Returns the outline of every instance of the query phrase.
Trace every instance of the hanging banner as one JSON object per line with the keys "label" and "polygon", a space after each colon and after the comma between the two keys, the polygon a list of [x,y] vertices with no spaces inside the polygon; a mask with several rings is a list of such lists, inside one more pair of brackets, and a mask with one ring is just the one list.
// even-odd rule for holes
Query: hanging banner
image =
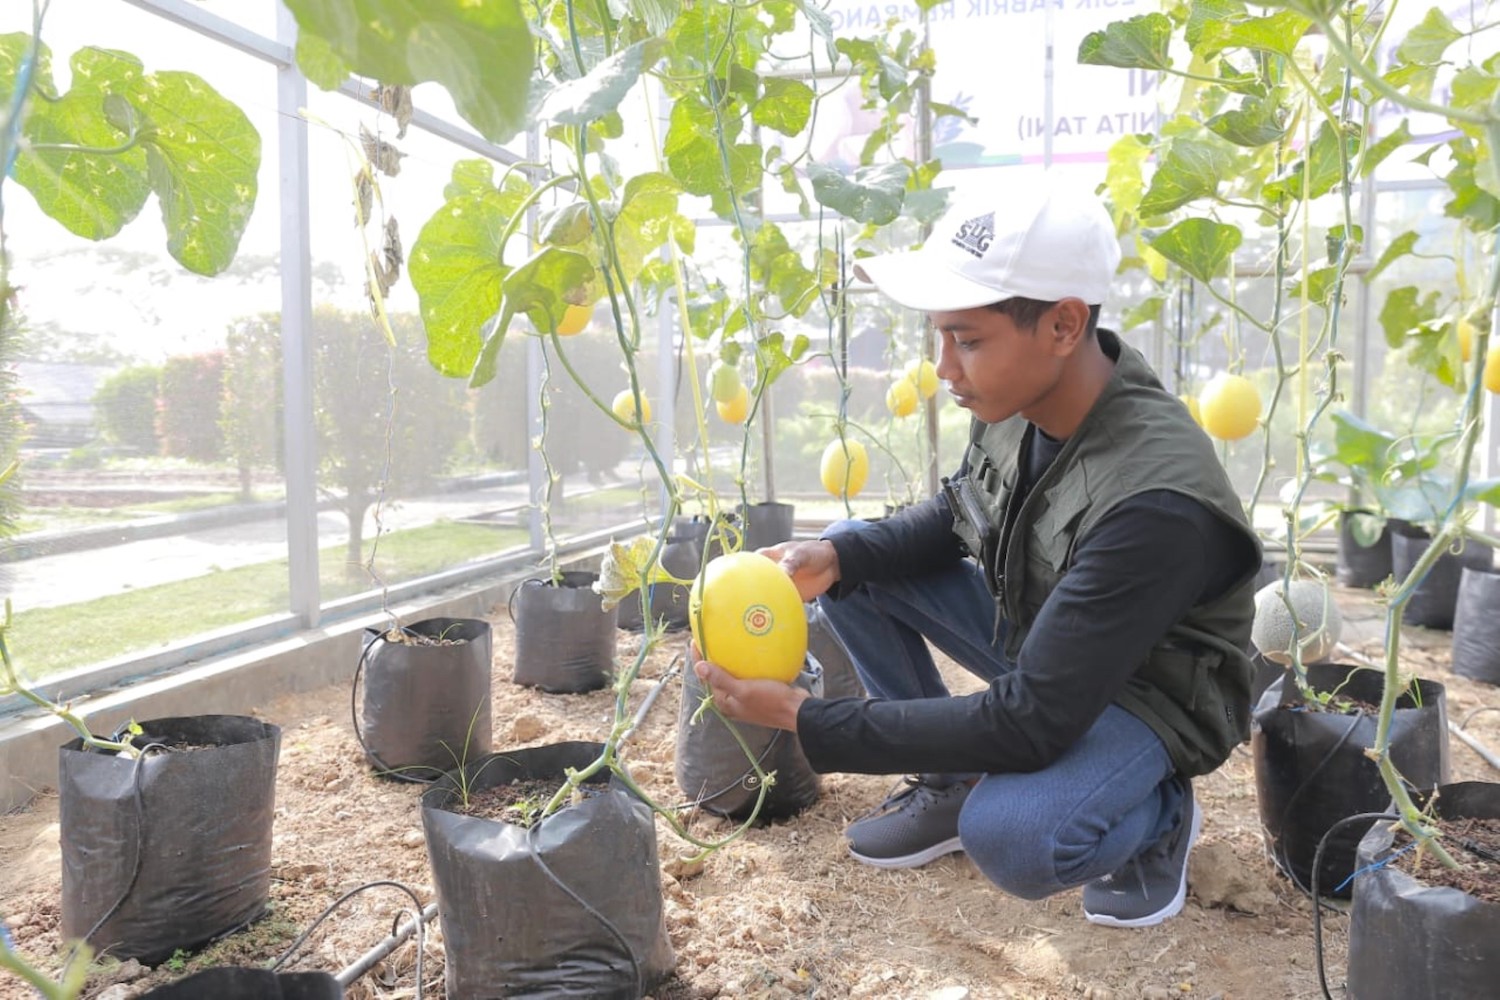
{"label": "hanging banner", "polygon": [[[1155,10],[1154,4],[1136,0],[952,0],[928,11],[929,45],[938,57],[931,92],[933,102],[958,107],[977,120],[973,124],[951,117],[937,119],[933,133],[934,153],[947,168],[1019,164],[1052,163],[1103,162],[1111,145],[1126,133],[1155,133],[1159,117],[1158,72],[1078,65],[1077,50],[1084,36],[1113,22]],[[833,165],[852,165],[879,115],[861,108],[862,96],[852,83],[820,110],[819,160]],[[916,5],[835,0],[826,8],[835,34],[861,37],[923,31]],[[1049,33],[1056,56],[1052,69],[1052,109],[1047,108],[1047,53]],[[911,156],[914,141],[909,128],[895,151]]]}

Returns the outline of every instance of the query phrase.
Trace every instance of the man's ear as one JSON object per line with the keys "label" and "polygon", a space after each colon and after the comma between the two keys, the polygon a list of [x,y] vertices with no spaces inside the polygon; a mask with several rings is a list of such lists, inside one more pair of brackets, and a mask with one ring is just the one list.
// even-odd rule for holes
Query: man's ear
{"label": "man's ear", "polygon": [[1052,338],[1058,354],[1071,354],[1086,334],[1091,311],[1089,306],[1079,298],[1066,298],[1059,301],[1052,310],[1051,328],[1045,332]]}

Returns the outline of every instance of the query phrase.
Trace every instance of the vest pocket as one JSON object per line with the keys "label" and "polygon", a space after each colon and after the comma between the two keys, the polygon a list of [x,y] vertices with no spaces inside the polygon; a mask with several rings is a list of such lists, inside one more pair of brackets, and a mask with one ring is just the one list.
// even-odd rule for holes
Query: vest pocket
{"label": "vest pocket", "polygon": [[1079,524],[1089,504],[1089,497],[1081,491],[1055,488],[1045,492],[1046,508],[1037,515],[1033,532],[1033,545],[1047,553],[1047,559],[1053,571],[1059,574],[1069,565],[1077,538]]}
{"label": "vest pocket", "polygon": [[1191,713],[1196,713],[1200,698],[1204,693],[1208,674],[1222,663],[1223,653],[1212,649],[1191,647],[1169,641],[1158,646],[1151,656],[1151,682],[1175,702]]}
{"label": "vest pocket", "polygon": [[1139,678],[1175,704],[1196,732],[1182,732],[1183,737],[1203,752],[1211,769],[1248,736],[1248,718],[1244,710],[1236,707],[1236,700],[1248,701],[1248,687],[1240,683],[1224,651],[1208,646],[1179,643],[1169,640],[1153,651],[1147,666],[1140,671]]}

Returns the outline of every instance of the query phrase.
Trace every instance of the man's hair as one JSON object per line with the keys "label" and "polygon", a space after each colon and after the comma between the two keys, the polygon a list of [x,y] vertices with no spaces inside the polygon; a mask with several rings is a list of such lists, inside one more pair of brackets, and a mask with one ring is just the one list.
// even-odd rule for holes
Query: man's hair
{"label": "man's hair", "polygon": [[[1012,319],[1018,328],[1030,331],[1034,331],[1042,315],[1058,303],[1054,301],[1046,301],[1020,297],[1013,297],[988,305],[987,308],[1007,316]],[[1089,317],[1084,335],[1092,336],[1096,330],[1102,308],[1098,304],[1089,306]]]}

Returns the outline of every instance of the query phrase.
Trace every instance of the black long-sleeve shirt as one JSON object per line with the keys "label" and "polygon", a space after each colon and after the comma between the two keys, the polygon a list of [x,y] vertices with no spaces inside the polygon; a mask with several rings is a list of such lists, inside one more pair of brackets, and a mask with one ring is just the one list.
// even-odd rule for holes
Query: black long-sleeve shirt
{"label": "black long-sleeve shirt", "polygon": [[[1077,542],[1074,562],[1043,605],[1019,653],[1015,669],[996,678],[984,691],[960,697],[909,700],[807,699],[799,709],[797,723],[802,748],[814,770],[868,773],[951,772],[1028,772],[1048,766],[1080,738],[1115,697],[1161,637],[1193,607],[1223,595],[1252,568],[1259,555],[1242,536],[1200,502],[1169,490],[1143,492],[1117,506]],[[951,529],[952,517],[943,498],[935,498],[861,531],[832,536],[842,577],[829,596],[837,598],[866,581],[940,571],[967,555]],[[1033,483],[1062,446],[1037,434],[1026,479]]]}

